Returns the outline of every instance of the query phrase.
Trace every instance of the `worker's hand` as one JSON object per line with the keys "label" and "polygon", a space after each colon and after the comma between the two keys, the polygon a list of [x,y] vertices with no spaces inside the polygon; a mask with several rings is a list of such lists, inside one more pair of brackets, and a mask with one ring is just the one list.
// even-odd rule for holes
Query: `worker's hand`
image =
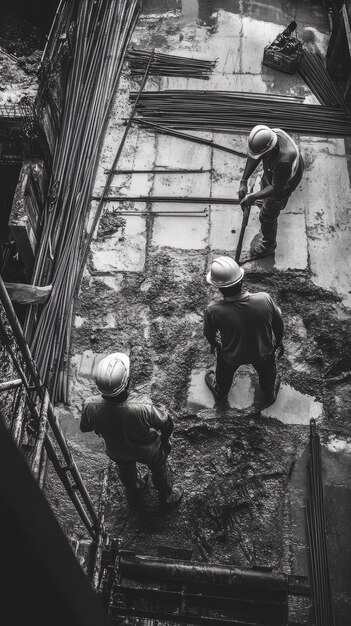
{"label": "worker's hand", "polygon": [[238,193],[238,197],[240,201],[247,195],[247,181],[243,180],[241,180],[240,183],[240,185]]}
{"label": "worker's hand", "polygon": [[170,454],[172,446],[168,440],[163,440],[162,442],[164,453],[165,451],[166,456],[168,456]]}
{"label": "worker's hand", "polygon": [[284,354],[285,350],[285,348],[282,342],[280,342],[275,346],[275,350],[277,355],[278,360],[280,360]]}
{"label": "worker's hand", "polygon": [[254,194],[250,193],[249,192],[241,201],[241,207],[243,211],[244,211],[253,205],[255,201],[255,197]]}

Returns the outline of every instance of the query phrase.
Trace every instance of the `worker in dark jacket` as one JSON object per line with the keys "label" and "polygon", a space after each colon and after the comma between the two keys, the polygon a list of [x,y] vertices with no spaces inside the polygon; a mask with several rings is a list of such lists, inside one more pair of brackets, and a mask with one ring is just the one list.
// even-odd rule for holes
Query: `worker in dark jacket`
{"label": "worker in dark jacket", "polygon": [[204,322],[204,334],[210,345],[213,353],[217,352],[217,363],[216,372],[210,371],[206,373],[205,380],[217,400],[225,400],[231,387],[235,371],[243,364],[251,364],[258,373],[260,387],[264,397],[264,406],[274,404],[281,380],[276,371],[275,351],[279,348],[280,358],[284,351],[282,341],[284,328],[280,309],[267,292],[251,293],[242,289],[244,270],[230,257],[215,258],[207,275],[207,282],[219,288],[225,298],[207,307]]}
{"label": "worker in dark jacket", "polygon": [[93,431],[104,439],[108,456],[116,463],[121,481],[126,489],[127,493],[134,494],[145,488],[148,481],[148,476],[141,477],[137,470],[136,462],[146,465],[151,471],[154,487],[158,492],[161,503],[167,509],[179,503],[183,493],[181,489],[174,487],[172,474],[167,458],[171,448],[169,440],[174,427],[173,420],[164,407],[154,405],[151,401],[141,403],[129,401],[130,364],[129,357],[123,353],[114,353],[101,360],[96,369],[95,382],[101,395],[91,397],[85,402],[81,416],[80,427],[82,432]]}
{"label": "worker in dark jacket", "polygon": [[[277,244],[276,240],[279,214],[286,206],[291,195],[301,181],[304,169],[304,163],[298,147],[292,138],[282,129],[272,129],[264,125],[257,125],[251,131],[248,138],[248,156],[239,189],[239,198],[243,210],[255,203],[261,207],[259,219],[260,219],[262,236],[261,240],[242,262],[259,258],[274,254]],[[247,193],[248,180],[260,162],[263,167],[263,175],[261,179],[261,189],[253,193]]]}

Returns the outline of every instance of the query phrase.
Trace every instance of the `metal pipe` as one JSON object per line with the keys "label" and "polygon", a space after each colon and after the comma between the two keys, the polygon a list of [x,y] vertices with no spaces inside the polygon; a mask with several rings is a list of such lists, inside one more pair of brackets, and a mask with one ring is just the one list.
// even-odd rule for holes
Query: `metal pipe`
{"label": "metal pipe", "polygon": [[335,626],[335,620],[331,589],[326,534],[326,525],[322,484],[321,450],[320,441],[316,428],[316,423],[313,418],[310,422],[310,441],[309,446],[310,450],[307,468],[308,496],[306,508],[311,572],[313,604],[316,624],[320,626]]}
{"label": "metal pipe", "polygon": [[111,617],[114,618],[122,616],[140,618],[147,621],[148,624],[154,623],[155,619],[157,623],[164,623],[168,624],[174,622],[177,624],[181,623],[189,626],[192,624],[196,624],[202,626],[262,626],[257,621],[253,622],[244,622],[241,620],[221,618],[221,619],[196,615],[193,613],[175,613],[169,612],[165,609],[155,611],[148,609],[138,609],[129,607],[117,606],[113,606],[110,611]]}
{"label": "metal pipe", "polygon": [[22,384],[22,380],[20,379],[16,379],[9,381],[0,383],[0,392],[2,392],[17,388],[21,386]]}
{"label": "metal pipe", "polygon": [[156,165],[154,169],[146,169],[142,170],[137,169],[105,170],[105,173],[112,173],[116,175],[126,174],[130,175],[137,174],[181,174],[204,173],[208,173],[212,171],[209,169],[204,169],[200,168],[196,169],[174,168],[159,168],[158,169]]}
{"label": "metal pipe", "polygon": [[114,215],[118,215],[122,217],[125,216],[155,216],[163,215],[167,216],[196,217],[202,217],[202,216],[206,217],[208,214],[205,210],[193,211],[195,210],[189,211],[184,211],[180,210],[174,211],[152,211],[154,210],[148,211],[127,211],[121,210],[119,211],[114,211]]}
{"label": "metal pipe", "polygon": [[132,553],[125,553],[121,552],[119,556],[119,571],[122,576],[132,579],[146,579],[152,581],[192,583],[203,586],[222,586],[241,591],[247,590],[260,591],[278,591],[287,593],[288,578],[285,574],[257,571],[250,569],[242,569],[226,565],[195,563],[187,561],[169,560],[164,560],[153,557],[137,555]]}
{"label": "metal pipe", "polygon": [[[198,90],[193,91],[177,90],[165,90],[167,91],[144,92],[137,109],[141,119],[151,123],[155,123],[175,129],[180,128],[190,128],[194,130],[209,130],[221,132],[232,132],[251,128],[253,124],[264,123],[274,126],[280,126],[294,132],[305,132],[309,134],[343,136],[351,134],[351,119],[349,113],[342,107],[306,104],[291,98],[273,96],[269,94],[251,94],[236,92],[221,92]],[[326,91],[326,78],[320,88]],[[133,103],[135,97],[134,92],[129,96]]]}
{"label": "metal pipe", "polygon": [[219,204],[240,205],[239,199],[233,198],[203,197],[194,197],[160,196],[130,196],[126,197],[120,196],[92,196],[91,200],[99,201],[103,198],[105,202],[113,201],[118,202],[134,202],[157,203],[185,203],[212,204]]}
{"label": "metal pipe", "polygon": [[[231,592],[230,596],[217,596],[206,593],[188,593],[184,586],[181,591],[165,590],[125,586],[121,585],[113,585],[113,596],[124,597],[126,608],[140,607],[140,600],[144,601],[142,605],[148,604],[146,610],[152,610],[156,611],[163,606],[171,604],[174,617],[178,615],[192,615],[194,619],[189,619],[189,623],[196,623],[194,616],[205,615],[210,618],[209,610],[215,610],[215,615],[219,618],[221,614],[224,621],[224,615],[228,616],[228,611],[232,618],[242,619],[245,626],[259,622],[260,626],[275,624],[282,624],[286,613],[287,598],[275,600],[268,597],[261,600],[254,597],[247,599],[238,598]],[[120,606],[120,602],[118,607],[112,605],[111,609],[116,608],[116,615]]]}
{"label": "metal pipe", "polygon": [[189,141],[209,146],[209,147],[245,158],[247,158],[247,154],[228,147],[222,145],[210,140],[180,132],[166,126],[162,126],[139,118],[133,118],[133,124],[137,124],[143,127],[152,129],[157,132]]}

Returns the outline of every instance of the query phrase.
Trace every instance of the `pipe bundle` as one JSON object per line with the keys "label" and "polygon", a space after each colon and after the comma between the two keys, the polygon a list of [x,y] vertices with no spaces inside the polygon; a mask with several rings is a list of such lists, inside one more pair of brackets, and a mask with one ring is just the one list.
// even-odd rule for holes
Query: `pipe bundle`
{"label": "pipe bundle", "polygon": [[329,106],[335,106],[347,112],[348,110],[343,99],[336,86],[330,77],[325,66],[322,56],[318,53],[313,53],[307,50],[304,50],[301,56],[299,64],[298,72],[306,84],[322,105]]}
{"label": "pipe bundle", "polygon": [[314,614],[316,626],[335,626],[335,621],[330,582],[330,577],[326,538],[326,524],[322,483],[321,448],[319,436],[316,431],[316,423],[313,418],[310,422],[310,451],[307,469],[308,494],[306,510],[307,516],[307,527],[310,552],[311,577]]}
{"label": "pipe bundle", "polygon": [[37,363],[42,379],[50,391],[54,401],[68,400],[68,380],[67,365],[74,300],[82,273],[82,266],[84,262],[85,226],[99,153],[99,149],[112,102],[118,83],[128,44],[137,19],[139,4],[138,0],[94,0],[81,0],[77,7],[75,39],[73,43],[72,60],[67,84],[60,131],[55,151],[48,199],[44,214],[44,224],[32,282],[36,284],[52,284],[51,298],[44,306],[37,320],[32,310],[27,317],[25,328],[33,356]]}
{"label": "pipe bundle", "polygon": [[[170,76],[176,76],[194,78],[208,79],[217,62],[186,57],[165,54],[154,52],[153,59],[150,65],[149,71],[149,75]],[[145,71],[148,62],[150,58],[151,52],[137,49],[129,49],[126,55],[126,59],[129,63],[130,70],[133,76],[143,75]]]}
{"label": "pipe bundle", "polygon": [[[245,93],[221,91],[187,90],[166,90],[162,91],[147,91],[142,94],[137,108],[137,112],[141,119],[176,129],[185,129],[222,132],[237,132],[251,128],[257,124],[266,124],[273,127],[281,127],[289,131],[309,135],[332,136],[340,136],[351,135],[351,118],[345,111],[338,107],[330,107],[319,105],[304,104],[302,100],[294,97],[269,94]],[[136,100],[136,93],[132,92],[130,96],[132,102]]]}

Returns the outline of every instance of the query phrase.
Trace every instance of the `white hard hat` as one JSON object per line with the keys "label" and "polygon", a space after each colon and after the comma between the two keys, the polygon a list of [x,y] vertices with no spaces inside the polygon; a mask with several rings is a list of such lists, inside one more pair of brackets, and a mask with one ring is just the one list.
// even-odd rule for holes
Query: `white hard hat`
{"label": "white hard hat", "polygon": [[211,265],[211,270],[207,273],[206,279],[208,283],[220,288],[224,288],[233,286],[240,282],[244,275],[244,271],[236,262],[233,258],[226,256],[215,258]]}
{"label": "white hard hat", "polygon": [[248,152],[249,156],[255,159],[259,158],[264,154],[272,149],[276,145],[277,141],[277,134],[271,129],[265,125],[255,125],[250,132],[248,139]]}
{"label": "white hard hat", "polygon": [[114,397],[119,395],[127,388],[130,376],[130,361],[127,354],[116,352],[102,359],[97,366],[95,376],[96,385],[102,395],[109,397]]}

